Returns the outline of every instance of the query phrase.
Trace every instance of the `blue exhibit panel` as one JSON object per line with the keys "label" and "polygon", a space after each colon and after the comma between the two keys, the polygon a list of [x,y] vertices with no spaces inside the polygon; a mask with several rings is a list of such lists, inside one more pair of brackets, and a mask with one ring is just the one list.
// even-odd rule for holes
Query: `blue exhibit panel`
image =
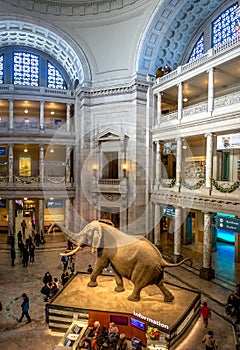
{"label": "blue exhibit panel", "polygon": [[220,242],[220,240],[227,243],[233,243],[234,245],[235,241],[235,233],[233,232],[228,231],[219,229],[217,229],[217,238]]}

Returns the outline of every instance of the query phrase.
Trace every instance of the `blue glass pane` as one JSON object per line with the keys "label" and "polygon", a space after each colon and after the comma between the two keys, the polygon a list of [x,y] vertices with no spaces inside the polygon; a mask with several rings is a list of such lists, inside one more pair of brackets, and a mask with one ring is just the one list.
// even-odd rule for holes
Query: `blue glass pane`
{"label": "blue glass pane", "polygon": [[62,89],[66,89],[66,83],[63,77],[59,71],[54,65],[49,62],[48,63],[48,86],[49,88]]}
{"label": "blue glass pane", "polygon": [[195,45],[190,56],[189,61],[190,62],[200,57],[204,54],[204,36],[203,33]]}
{"label": "blue glass pane", "polygon": [[230,7],[223,12],[216,20],[212,22],[212,47],[216,47],[220,45],[226,41],[232,38],[233,36],[237,34],[237,27],[239,22],[237,10],[238,8],[238,3],[235,3]]}
{"label": "blue glass pane", "polygon": [[3,66],[4,62],[3,55],[1,55],[0,58],[0,84],[3,84],[4,80]]}
{"label": "blue glass pane", "polygon": [[13,52],[13,83],[17,85],[38,86],[39,84],[39,57],[35,55],[30,53],[20,52]]}

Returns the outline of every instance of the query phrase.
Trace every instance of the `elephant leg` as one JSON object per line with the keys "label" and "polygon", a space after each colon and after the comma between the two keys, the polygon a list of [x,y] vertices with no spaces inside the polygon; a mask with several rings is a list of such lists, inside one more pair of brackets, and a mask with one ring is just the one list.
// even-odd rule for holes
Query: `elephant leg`
{"label": "elephant leg", "polygon": [[125,289],[123,285],[123,280],[121,275],[114,270],[114,269],[113,267],[113,271],[114,273],[115,279],[117,286],[115,287],[115,291],[118,292],[123,292]]}
{"label": "elephant leg", "polygon": [[108,263],[108,259],[104,259],[101,257],[102,258],[98,258],[96,262],[92,273],[90,277],[90,281],[88,282],[88,286],[91,287],[96,287],[98,284],[96,280],[99,274],[101,274],[102,270],[106,267],[107,267]]}
{"label": "elephant leg", "polygon": [[170,302],[174,300],[174,296],[172,294],[167,288],[163,282],[162,279],[157,285],[163,294],[164,296],[164,301],[166,302]]}
{"label": "elephant leg", "polygon": [[134,287],[133,291],[131,295],[129,295],[128,300],[133,301],[139,301],[140,299],[140,293],[142,289],[142,286],[138,286],[134,285]]}

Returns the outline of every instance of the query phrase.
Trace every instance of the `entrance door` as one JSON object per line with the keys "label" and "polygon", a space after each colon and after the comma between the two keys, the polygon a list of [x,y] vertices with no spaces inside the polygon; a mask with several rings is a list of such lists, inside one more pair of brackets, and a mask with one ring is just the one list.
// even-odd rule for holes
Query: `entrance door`
{"label": "entrance door", "polygon": [[116,228],[119,228],[120,224],[120,217],[119,208],[115,207],[116,208],[112,208],[102,207],[101,210],[101,215],[100,213],[101,219],[106,219],[111,220]]}

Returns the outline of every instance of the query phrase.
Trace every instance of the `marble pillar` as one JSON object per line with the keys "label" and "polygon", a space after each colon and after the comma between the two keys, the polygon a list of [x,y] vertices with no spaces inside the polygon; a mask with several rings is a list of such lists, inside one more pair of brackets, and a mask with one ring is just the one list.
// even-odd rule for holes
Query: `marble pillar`
{"label": "marble pillar", "polygon": [[212,186],[212,176],[213,158],[213,134],[211,133],[209,133],[204,136],[207,138],[206,145],[206,171],[205,180],[206,188],[209,190],[211,190]]}
{"label": "marble pillar", "polygon": [[41,101],[40,104],[40,130],[43,130],[44,128],[44,102]]}
{"label": "marble pillar", "polygon": [[212,114],[212,113],[214,109],[214,68],[211,68],[208,72],[208,113]]}
{"label": "marble pillar", "polygon": [[158,93],[157,98],[157,125],[160,126],[161,121],[161,117],[162,101],[162,93]]}
{"label": "marble pillar", "polygon": [[40,234],[42,232],[44,232],[44,201],[45,200],[41,199],[39,201],[39,219],[38,217],[39,225],[39,230]]}
{"label": "marble pillar", "polygon": [[8,202],[8,235],[13,234],[14,234],[14,212],[13,203],[13,199],[9,199]]}
{"label": "marble pillar", "polygon": [[182,148],[182,138],[178,137],[176,141],[177,141],[177,145],[176,160],[176,185],[180,190],[182,175],[182,159],[183,155]]}
{"label": "marble pillar", "polygon": [[182,208],[180,207],[176,207],[175,210],[174,230],[174,261],[177,262],[181,261],[182,260],[181,249],[181,236],[182,218]]}
{"label": "marble pillar", "polygon": [[12,144],[8,146],[9,152],[8,161],[8,165],[9,175],[8,173],[9,178],[9,182],[13,182],[13,146]]}
{"label": "marble pillar", "polygon": [[160,182],[161,176],[161,146],[159,141],[157,142],[156,143],[156,175],[155,184],[157,184],[157,186]]}
{"label": "marble pillar", "polygon": [[44,181],[44,145],[40,144],[42,145],[39,145],[40,150],[39,155],[39,172],[40,182],[43,183]]}
{"label": "marble pillar", "polygon": [[212,243],[212,236],[211,238],[212,230],[212,220],[211,213],[207,212],[205,213],[204,214],[204,225],[203,246],[203,265],[201,269],[200,270],[200,277],[207,280],[214,278],[215,273],[211,266]]}
{"label": "marble pillar", "polygon": [[14,126],[13,113],[13,100],[10,100],[9,103],[9,129],[12,130],[13,130]]}
{"label": "marble pillar", "polygon": [[66,131],[69,132],[70,130],[70,110],[71,104],[68,103],[67,105],[66,118]]}
{"label": "marble pillar", "polygon": [[154,203],[154,243],[158,248],[159,250],[161,247],[160,228],[161,212],[161,208],[159,204],[158,203]]}
{"label": "marble pillar", "polygon": [[66,152],[65,169],[65,174],[66,178],[65,179],[66,183],[70,183],[71,179],[70,178],[71,160],[71,156],[70,158],[71,152],[71,146],[66,146]]}
{"label": "marble pillar", "polygon": [[180,82],[178,85],[178,121],[180,122],[182,118],[183,108],[183,83]]}

